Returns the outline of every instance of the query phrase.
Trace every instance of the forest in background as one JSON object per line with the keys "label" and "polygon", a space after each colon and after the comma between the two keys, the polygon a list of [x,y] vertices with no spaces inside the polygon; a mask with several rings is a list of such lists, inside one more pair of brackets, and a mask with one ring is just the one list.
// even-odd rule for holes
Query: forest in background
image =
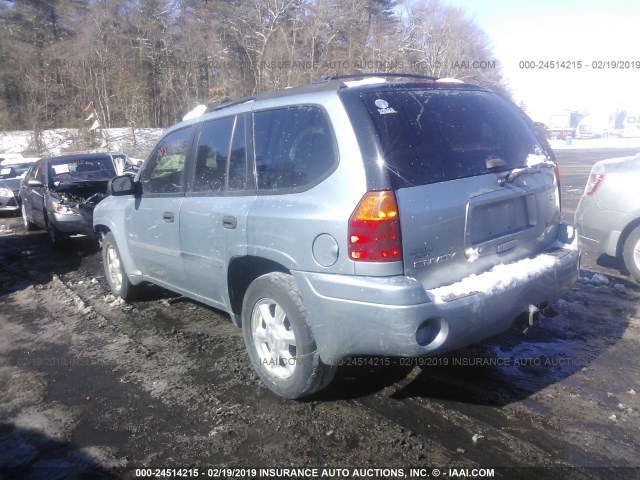
{"label": "forest in background", "polygon": [[83,109],[92,101],[102,127],[165,127],[174,123],[196,105],[268,90],[309,83],[330,75],[365,72],[409,72],[441,77],[452,77],[489,87],[509,98],[499,62],[494,59],[486,34],[462,11],[437,0],[9,0],[0,0],[0,130],[32,130],[35,136],[46,129],[64,127],[87,128]]}

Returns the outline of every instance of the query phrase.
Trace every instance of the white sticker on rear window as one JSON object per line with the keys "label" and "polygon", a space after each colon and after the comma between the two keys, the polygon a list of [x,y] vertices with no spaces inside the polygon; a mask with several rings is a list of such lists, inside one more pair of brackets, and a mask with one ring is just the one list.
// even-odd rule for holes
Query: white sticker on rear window
{"label": "white sticker on rear window", "polygon": [[11,173],[11,169],[9,168],[5,168],[0,171],[0,175],[7,175],[7,174]]}
{"label": "white sticker on rear window", "polygon": [[374,103],[378,108],[378,112],[382,115],[386,114],[397,113],[397,111],[391,107],[389,105],[387,101],[383,99],[376,99]]}

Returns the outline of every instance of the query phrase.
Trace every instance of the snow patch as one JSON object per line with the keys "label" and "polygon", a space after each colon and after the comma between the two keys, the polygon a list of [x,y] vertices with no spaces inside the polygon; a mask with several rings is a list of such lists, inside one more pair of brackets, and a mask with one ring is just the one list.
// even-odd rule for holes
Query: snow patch
{"label": "snow patch", "polygon": [[[104,130],[110,142],[110,151],[124,153],[130,156],[146,156],[164,130],[157,128],[137,128],[133,130],[124,126],[123,128],[109,128]],[[61,128],[42,131],[41,142],[44,147],[44,151],[40,152],[40,156],[53,156],[72,151],[87,151],[86,139],[81,135],[81,131],[76,129]],[[33,131],[9,131],[0,133],[0,152],[33,152]],[[95,149],[95,151],[104,151],[104,149]]]}
{"label": "snow patch", "polygon": [[591,284],[597,286],[609,285],[609,279],[605,276],[603,274],[597,273],[592,276],[592,277],[590,281]]}
{"label": "snow patch", "polygon": [[526,163],[527,167],[533,167],[540,164],[548,162],[550,163],[547,157],[543,154],[530,154],[527,156]]}
{"label": "snow patch", "polygon": [[185,115],[183,116],[182,120],[185,121],[195,118],[196,118],[204,114],[207,108],[207,106],[203,104],[199,104],[199,105]]}
{"label": "snow patch", "polygon": [[617,148],[638,148],[640,152],[640,138],[626,138],[608,137],[610,138],[590,139],[572,139],[571,144],[567,144],[565,140],[550,140],[549,143],[554,150],[569,150],[592,149]]}
{"label": "snow patch", "polygon": [[556,257],[544,254],[532,259],[525,259],[509,264],[499,264],[487,272],[478,275],[473,274],[454,284],[429,290],[434,297],[434,302],[441,304],[462,297],[479,293],[488,294],[509,289],[538,275],[549,269],[557,262]]}
{"label": "snow patch", "polygon": [[465,251],[465,255],[467,256],[468,262],[472,263],[476,261],[480,256],[480,249],[478,248],[467,248]]}

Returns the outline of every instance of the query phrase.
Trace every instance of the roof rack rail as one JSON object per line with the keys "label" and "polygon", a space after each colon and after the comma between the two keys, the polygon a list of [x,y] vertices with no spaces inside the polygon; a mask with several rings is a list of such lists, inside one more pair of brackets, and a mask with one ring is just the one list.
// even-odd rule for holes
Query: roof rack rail
{"label": "roof rack rail", "polygon": [[204,113],[208,113],[223,109],[232,106],[244,103],[255,99],[255,95],[251,95],[236,99],[232,99],[228,98],[228,97],[218,102],[212,104],[208,106]]}
{"label": "roof rack rail", "polygon": [[425,80],[429,80],[433,81],[438,80],[438,77],[434,77],[420,74],[404,73],[389,73],[383,72],[381,73],[362,73],[344,74],[325,77],[320,80],[320,82],[336,80],[352,79],[357,78],[377,77],[388,78],[409,78]]}

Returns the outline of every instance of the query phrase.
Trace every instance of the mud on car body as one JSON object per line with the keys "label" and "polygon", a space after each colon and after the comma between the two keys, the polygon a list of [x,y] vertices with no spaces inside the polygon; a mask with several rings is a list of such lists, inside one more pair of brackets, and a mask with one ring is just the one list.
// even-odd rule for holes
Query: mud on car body
{"label": "mud on car body", "polygon": [[485,88],[421,76],[409,82],[377,78],[333,78],[315,84],[254,96],[210,107],[205,113],[168,129],[136,175],[113,178],[109,195],[94,211],[94,228],[103,238],[103,259],[107,279],[115,294],[132,299],[142,282],[151,282],[227,312],[243,332],[251,363],[266,386],[282,397],[300,398],[327,386],[343,358],[368,355],[418,357],[438,354],[486,339],[509,328],[517,316],[547,307],[571,288],[577,276],[579,252],[574,227],[561,223],[558,173],[553,154],[544,139],[537,138],[527,117],[516,107]]}
{"label": "mud on car body", "polygon": [[20,186],[21,209],[25,229],[42,228],[47,230],[53,246],[60,246],[68,236],[76,234],[93,235],[93,209],[105,197],[108,181],[117,174],[112,153],[93,153],[91,154],[74,154],[40,159],[31,166]]}

